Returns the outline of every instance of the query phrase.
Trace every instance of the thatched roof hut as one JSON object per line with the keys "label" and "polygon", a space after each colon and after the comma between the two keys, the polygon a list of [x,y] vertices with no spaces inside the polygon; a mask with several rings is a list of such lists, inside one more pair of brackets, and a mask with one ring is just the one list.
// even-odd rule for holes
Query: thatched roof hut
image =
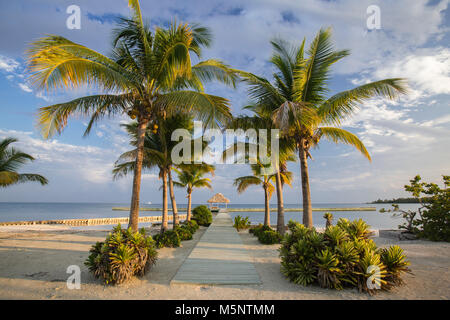
{"label": "thatched roof hut", "polygon": [[213,208],[214,204],[221,204],[225,203],[227,205],[231,201],[227,198],[221,193],[217,193],[210,199],[206,201],[210,204],[210,208]]}

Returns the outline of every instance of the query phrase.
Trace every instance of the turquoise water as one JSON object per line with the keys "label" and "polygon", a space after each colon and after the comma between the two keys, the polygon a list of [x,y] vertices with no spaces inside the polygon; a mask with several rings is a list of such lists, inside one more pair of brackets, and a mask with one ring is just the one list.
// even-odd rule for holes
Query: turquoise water
{"label": "turquoise water", "polygon": [[[96,218],[115,217],[128,217],[128,211],[113,211],[111,207],[128,207],[129,203],[16,203],[0,202],[0,221],[23,221],[42,220]],[[372,204],[354,203],[350,204],[326,203],[317,203],[312,206],[318,208],[361,207],[376,207],[378,211],[336,211],[328,210],[333,213],[336,222],[340,218],[346,218],[352,220],[361,218],[375,229],[396,229],[403,219],[398,218],[394,218],[388,213],[379,213],[378,210],[382,208],[390,208],[390,204]],[[232,219],[237,215],[248,216],[253,224],[262,223],[264,218],[264,212],[231,212]],[[325,223],[323,217],[323,212],[313,212],[313,220],[316,227],[323,227]],[[286,223],[291,219],[302,222],[302,212],[285,212],[285,219]],[[263,204],[230,204],[228,208],[263,208]],[[161,212],[155,211],[143,211],[139,215],[148,216],[161,215]],[[419,204],[400,204],[400,207],[406,209],[417,209]],[[110,229],[112,226],[92,226],[90,227],[80,227],[84,229]],[[277,212],[271,212],[271,224],[276,224],[276,220]],[[296,204],[285,204],[285,208],[298,208],[302,205]],[[161,204],[155,204],[149,205],[143,204],[142,207],[147,207],[160,208]],[[182,204],[178,207],[187,207]],[[140,226],[148,226],[148,223]]]}

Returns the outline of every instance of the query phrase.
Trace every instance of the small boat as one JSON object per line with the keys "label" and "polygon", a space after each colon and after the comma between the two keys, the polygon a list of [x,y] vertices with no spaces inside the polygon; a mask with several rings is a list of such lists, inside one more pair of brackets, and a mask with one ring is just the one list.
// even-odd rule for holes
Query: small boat
{"label": "small boat", "polygon": [[150,205],[151,204],[153,203],[151,202],[146,202],[146,204]]}

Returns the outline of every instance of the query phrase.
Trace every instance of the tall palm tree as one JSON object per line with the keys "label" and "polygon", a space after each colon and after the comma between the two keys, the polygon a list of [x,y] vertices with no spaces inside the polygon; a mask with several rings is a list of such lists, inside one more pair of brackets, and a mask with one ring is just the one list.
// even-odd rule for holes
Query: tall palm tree
{"label": "tall palm tree", "polygon": [[[168,230],[168,191],[171,198],[173,217],[174,228],[178,222],[178,216],[173,187],[173,182],[171,177],[171,173],[173,166],[171,155],[173,147],[178,143],[171,140],[171,134],[174,129],[185,129],[189,131],[193,129],[192,117],[186,114],[180,113],[159,122],[160,126],[156,129],[147,130],[144,143],[143,168],[148,169],[159,168],[159,176],[162,180],[163,200],[162,199],[163,206],[161,232]],[[125,176],[130,172],[134,172],[137,149],[123,153],[116,162],[113,172],[115,179]],[[130,145],[137,146],[138,123],[123,124],[131,138]]]}
{"label": "tall palm tree", "polygon": [[273,110],[273,120],[276,127],[280,128],[284,137],[293,141],[297,150],[300,161],[301,170],[303,205],[303,224],[309,227],[313,227],[312,211],[307,158],[310,157],[310,148],[316,146],[320,139],[324,138],[336,143],[344,143],[354,147],[370,160],[370,156],[364,145],[357,136],[339,127],[343,121],[356,111],[363,102],[371,98],[378,97],[393,99],[406,91],[404,80],[398,78],[381,80],[367,84],[327,97],[331,65],[350,54],[348,50],[337,51],[333,49],[330,29],[321,29],[312,42],[305,58],[304,51],[305,39],[299,47],[295,47],[280,39],[276,39],[271,42],[274,52],[270,61],[276,71],[273,75],[273,83],[266,79],[249,73],[241,72],[240,74],[249,85],[249,95],[259,104],[264,106],[269,110]]}
{"label": "tall palm tree", "polygon": [[[283,186],[286,181],[290,186],[290,180],[288,180],[287,161],[295,161],[294,153],[295,147],[292,141],[283,137],[277,137],[279,145],[279,153],[278,155],[279,163],[275,163],[273,169],[275,172],[273,176],[275,183],[275,187],[277,195],[277,231],[281,234],[285,233],[284,207],[283,192]],[[238,116],[228,123],[228,128],[248,130],[249,129],[263,129],[267,130],[276,129],[272,119],[273,110],[265,105],[255,104],[251,104],[243,108],[252,112],[254,116]],[[230,147],[233,151],[233,157],[239,149],[239,142]],[[246,153],[249,149],[249,145],[256,142],[248,141],[244,143],[244,149]],[[267,151],[271,150],[271,139],[268,139],[267,144]],[[257,131],[258,141],[260,141],[259,130]],[[226,149],[224,156],[228,154]]]}
{"label": "tall palm tree", "polygon": [[[237,186],[238,193],[244,192],[249,186],[256,185],[262,186],[264,191],[265,201],[265,210],[264,225],[270,226],[270,199],[275,189],[271,181],[276,180],[277,174],[273,174],[271,170],[266,166],[259,163],[255,164],[252,164],[251,167],[253,175],[249,176],[245,176],[239,177],[234,180],[234,185]],[[283,178],[284,182],[290,184],[292,176],[291,172],[285,172],[280,174],[284,177]]]}
{"label": "tall palm tree", "polygon": [[191,219],[192,193],[195,188],[202,188],[206,187],[210,189],[212,188],[210,184],[211,180],[203,177],[206,173],[210,173],[213,175],[215,170],[214,166],[204,163],[203,164],[199,164],[181,165],[179,169],[175,169],[178,175],[178,181],[174,181],[174,185],[180,187],[186,188],[187,196],[188,200],[187,215],[186,221],[190,221]]}
{"label": "tall palm tree", "polygon": [[234,87],[236,79],[235,73],[220,61],[211,59],[191,66],[191,55],[201,58],[202,48],[211,45],[211,35],[208,29],[197,25],[173,23],[166,29],[157,28],[153,31],[144,23],[138,0],[128,0],[132,15],[131,19],[121,19],[114,33],[113,48],[111,56],[104,55],[60,36],[52,35],[40,39],[32,43],[27,53],[31,81],[37,88],[49,91],[61,88],[71,89],[87,85],[92,85],[100,90],[100,94],[82,97],[72,101],[41,108],[39,112],[39,123],[45,138],[62,131],[67,123],[68,118],[75,114],[91,117],[85,133],[88,134],[95,123],[106,116],[128,114],[131,119],[136,119],[138,124],[138,139],[130,211],[130,227],[134,230],[138,229],[139,200],[145,136],[147,127],[172,113],[182,110],[190,112],[209,125],[219,125],[231,116],[229,109],[229,101],[221,97],[206,94],[203,90],[203,81],[217,80]]}
{"label": "tall palm tree", "polygon": [[18,173],[17,170],[23,165],[29,161],[33,161],[36,159],[30,155],[19,150],[9,145],[18,141],[17,139],[13,138],[6,138],[0,141],[0,187],[7,187],[15,184],[27,182],[38,182],[42,185],[48,184],[48,180],[44,177],[38,174],[24,173]]}

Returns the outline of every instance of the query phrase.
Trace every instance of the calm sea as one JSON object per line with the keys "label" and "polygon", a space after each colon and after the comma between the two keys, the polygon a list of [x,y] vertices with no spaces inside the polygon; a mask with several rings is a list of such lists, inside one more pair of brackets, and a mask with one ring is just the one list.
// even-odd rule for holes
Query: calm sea
{"label": "calm sea", "polygon": [[[18,203],[0,202],[0,221],[21,221],[42,220],[65,219],[99,218],[112,217],[128,217],[127,211],[113,211],[112,207],[128,207],[129,203]],[[375,207],[378,211],[338,211],[328,210],[334,214],[335,222],[340,218],[346,218],[352,220],[361,218],[375,229],[396,229],[403,219],[398,218],[394,218],[388,213],[379,213],[379,209],[384,208],[390,208],[390,204],[374,204],[354,203],[350,204],[336,203],[317,203],[312,206],[318,208],[361,207]],[[262,223],[264,218],[264,212],[231,212],[232,219],[237,215],[248,216],[252,223]],[[326,224],[323,218],[323,212],[313,212],[313,220],[316,227],[322,227]],[[285,222],[291,220],[302,221],[302,212],[285,212]],[[228,208],[263,208],[263,204],[230,204]],[[161,212],[155,211],[142,211],[139,215],[146,216],[161,215]],[[400,207],[406,209],[417,209],[419,204],[400,204]],[[89,227],[80,227],[83,229],[110,229],[112,226],[91,226]],[[140,207],[146,207],[161,208],[160,204],[144,204]],[[271,213],[271,224],[276,224],[276,211]],[[302,205],[296,204],[285,204],[285,208],[298,208]],[[180,204],[179,207],[186,207],[186,205]],[[271,206],[276,208],[276,203]],[[143,227],[149,224],[142,224]]]}

